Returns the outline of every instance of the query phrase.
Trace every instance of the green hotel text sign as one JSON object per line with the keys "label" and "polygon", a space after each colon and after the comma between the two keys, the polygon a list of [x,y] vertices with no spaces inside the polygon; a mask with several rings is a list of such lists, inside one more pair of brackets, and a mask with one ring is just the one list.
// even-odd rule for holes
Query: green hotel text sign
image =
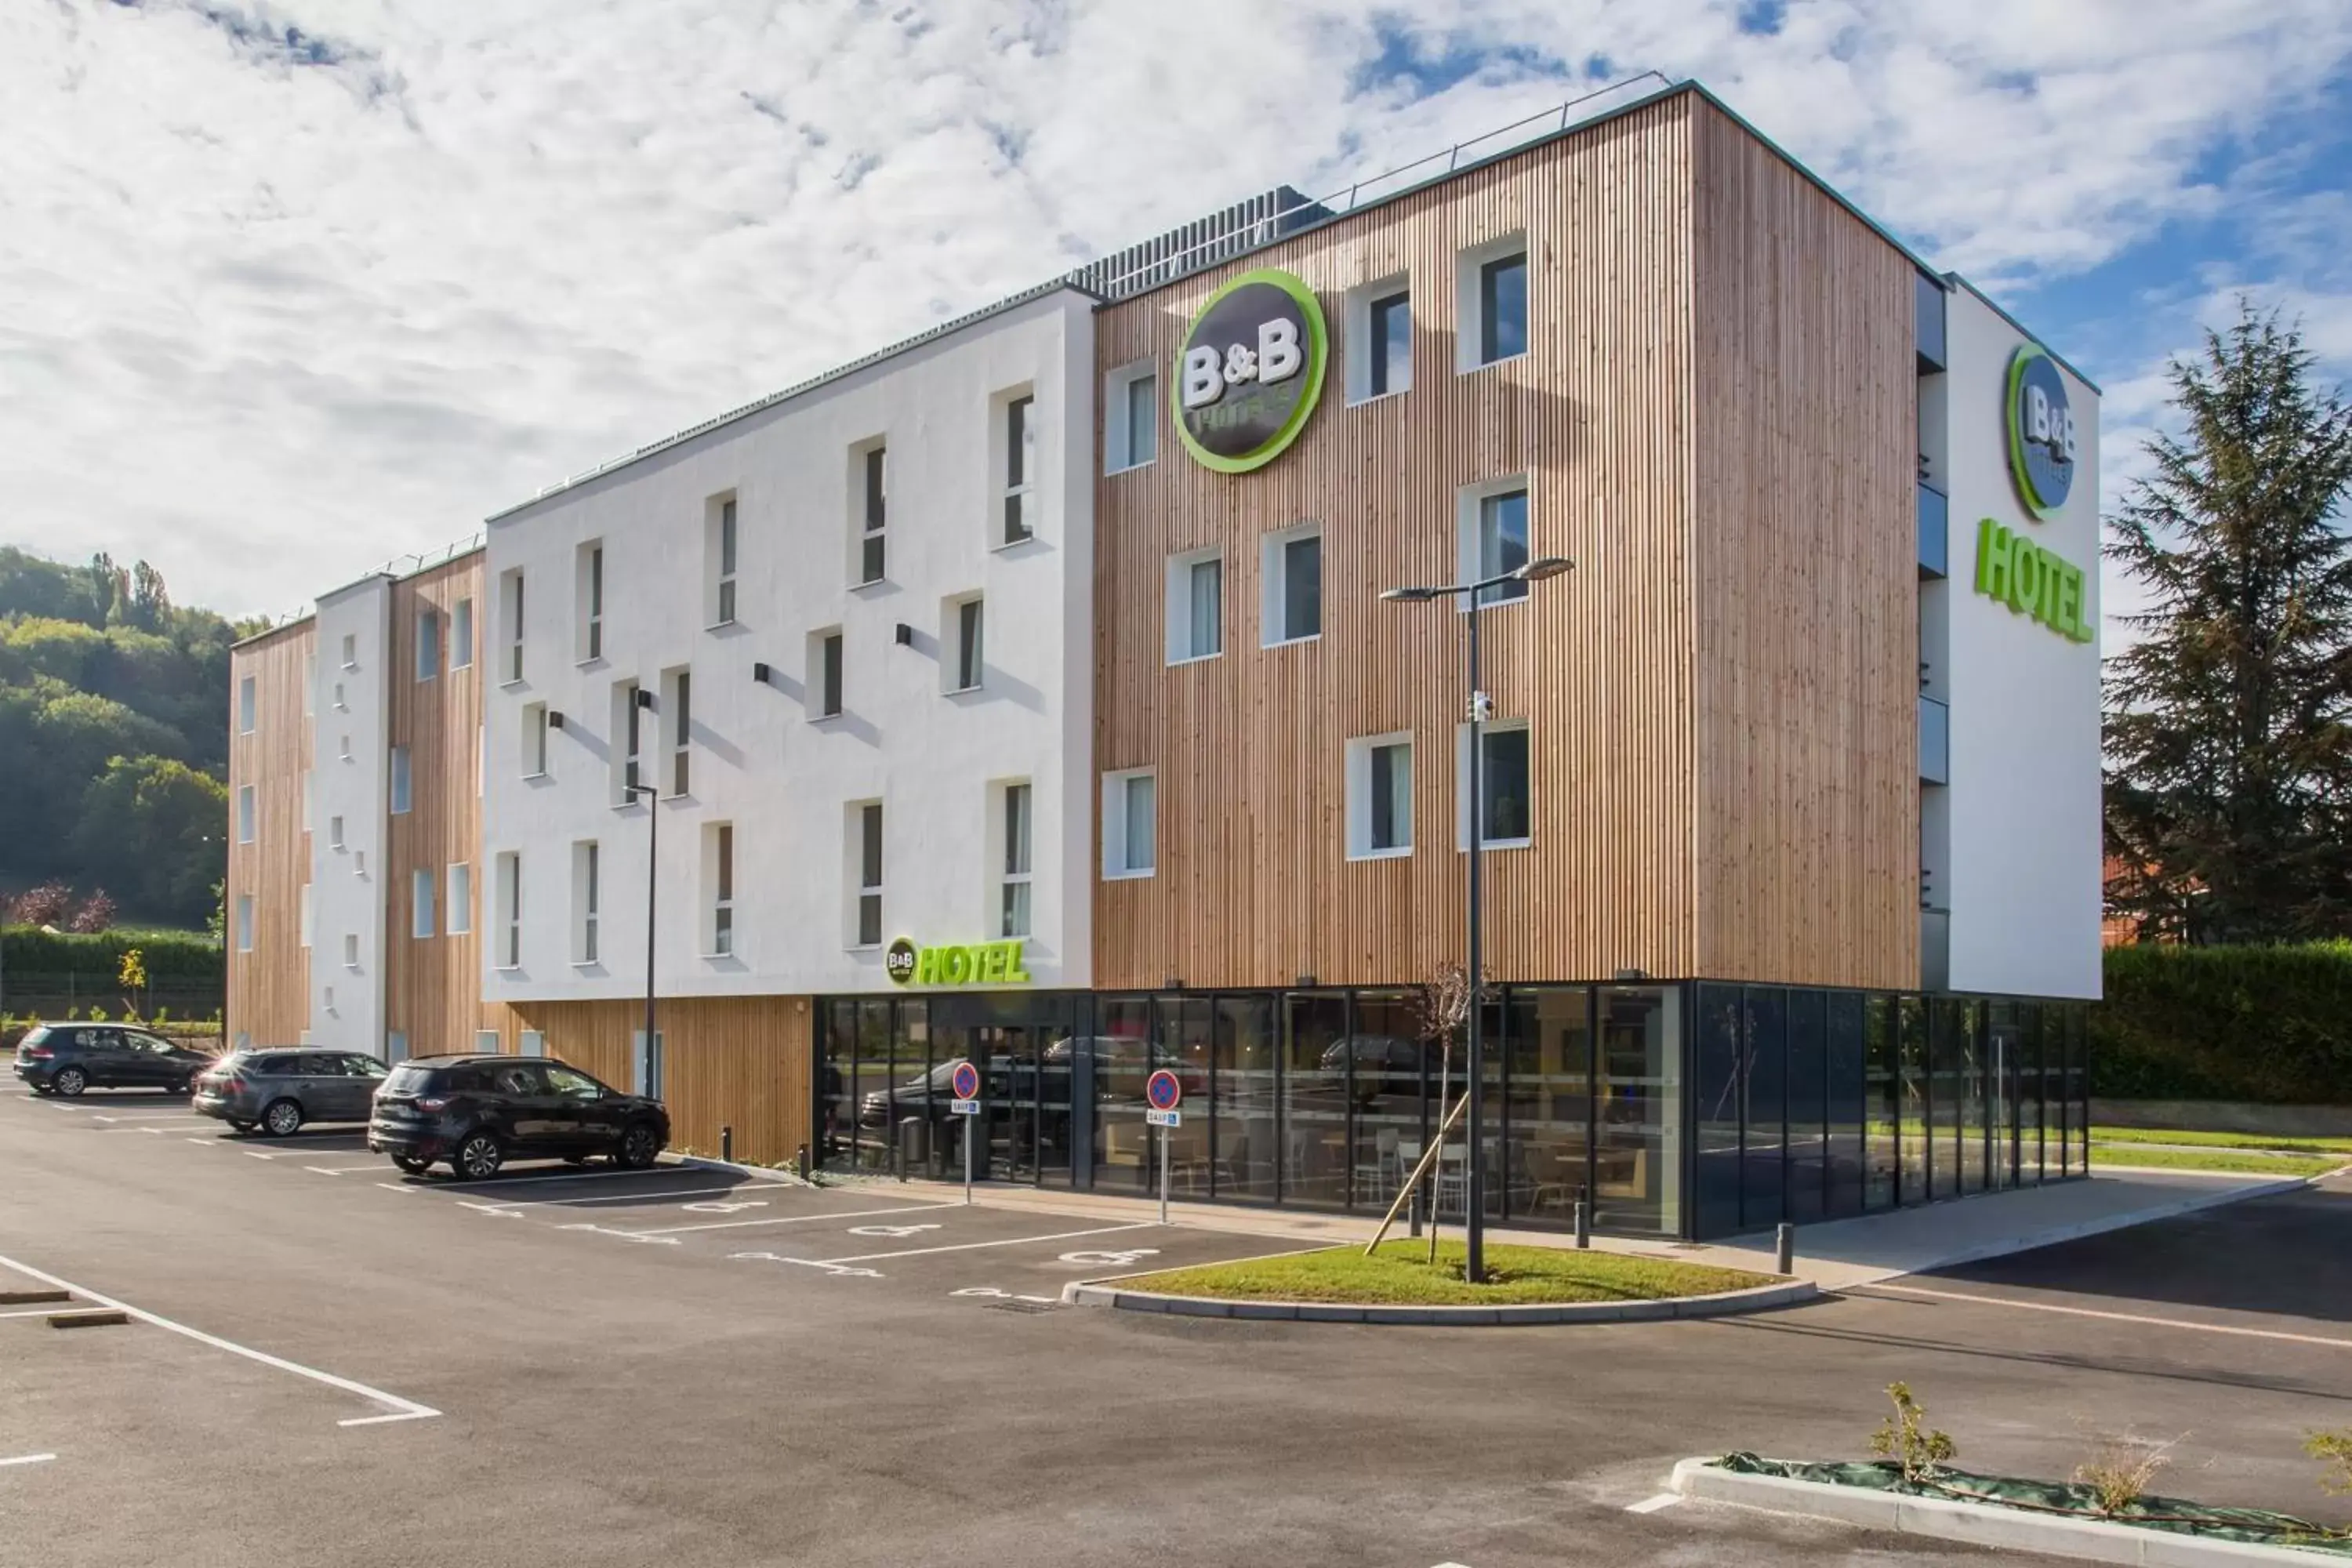
{"label": "green hotel text sign", "polygon": [[1301,433],[1319,400],[1328,359],[1328,331],[1317,296],[1299,278],[1282,270],[1259,268],[1230,279],[1209,297],[1195,316],[1184,339],[1171,397],[1174,423],[1183,445],[1198,462],[1216,471],[1235,475],[1257,469],[1278,457]]}
{"label": "green hotel text sign", "polygon": [[1024,965],[1022,940],[998,941],[962,945],[940,944],[919,946],[909,938],[900,937],[890,943],[885,953],[886,971],[895,984],[950,987],[1030,984],[1030,977]]}
{"label": "green hotel text sign", "polygon": [[[2027,515],[2037,524],[2057,514],[2064,506],[2074,480],[2078,431],[2063,374],[2044,350],[2029,342],[2015,351],[2003,381],[2003,433],[2011,479]],[[2085,570],[1992,517],[1979,521],[1973,587],[1975,591],[2075,642],[2091,642],[2095,633],[2084,617]]]}

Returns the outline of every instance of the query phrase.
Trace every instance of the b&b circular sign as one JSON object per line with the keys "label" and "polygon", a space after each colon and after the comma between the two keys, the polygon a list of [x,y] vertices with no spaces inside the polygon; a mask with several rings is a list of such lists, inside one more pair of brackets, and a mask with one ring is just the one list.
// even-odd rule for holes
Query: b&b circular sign
{"label": "b&b circular sign", "polygon": [[1273,460],[1295,440],[1315,411],[1328,362],[1326,327],[1316,294],[1297,277],[1277,269],[1259,268],[1230,279],[1209,297],[1194,318],[1183,342],[1172,397],[1174,423],[1186,449],[1202,465],[1223,473],[1249,472]]}
{"label": "b&b circular sign", "polygon": [[912,981],[916,973],[918,960],[918,948],[910,939],[902,936],[893,941],[886,950],[885,958],[886,973],[894,984],[905,985]]}
{"label": "b&b circular sign", "polygon": [[2015,351],[2006,380],[2005,433],[2013,479],[2021,500],[2034,518],[2046,520],[2063,508],[2070,492],[2075,468],[2077,431],[2063,374],[2045,351],[2029,343]]}

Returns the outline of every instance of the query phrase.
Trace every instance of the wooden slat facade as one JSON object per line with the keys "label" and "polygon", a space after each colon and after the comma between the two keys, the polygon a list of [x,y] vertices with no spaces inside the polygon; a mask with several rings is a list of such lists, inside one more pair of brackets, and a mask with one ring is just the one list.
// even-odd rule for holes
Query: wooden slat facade
{"label": "wooden slat facade", "polygon": [[[225,888],[226,932],[225,1038],[232,1043],[242,1033],[257,1044],[297,1043],[309,1022],[309,949],[301,942],[301,902],[310,864],[310,834],[305,824],[304,795],[312,757],[312,722],[305,709],[310,661],[316,647],[315,623],[306,620],[236,645],[230,657],[228,857]],[[248,784],[256,788],[256,838],[251,845],[236,842],[236,790]],[[256,681],[257,710],[254,732],[239,733],[237,708],[243,679]],[[248,895],[255,902],[252,950],[238,951],[236,923],[238,900]]]}
{"label": "wooden slat facade", "polygon": [[[1163,423],[1155,463],[1097,480],[1096,758],[1097,770],[1158,769],[1156,873],[1099,883],[1094,956],[1097,988],[1412,983],[1459,953],[1466,878],[1456,782],[1467,651],[1460,615],[1444,605],[1381,604],[1382,587],[1454,580],[1463,489],[1525,474],[1532,553],[1572,556],[1579,570],[1486,616],[1486,680],[1498,716],[1531,724],[1533,847],[1487,856],[1487,966],[1506,981],[1739,975],[1811,984],[1916,984],[1916,587],[1908,561],[1915,393],[1909,380],[1906,260],[1694,92],[1671,97],[1101,312],[1098,370],[1150,358],[1160,366]],[[1256,474],[1228,478],[1192,462],[1166,424],[1166,387],[1199,302],[1237,270],[1287,268],[1319,293],[1337,352],[1321,407],[1292,449]],[[1528,240],[1529,353],[1468,374],[1456,374],[1456,265],[1464,251],[1519,233]],[[1400,730],[1415,735],[1412,856],[1353,861],[1345,858],[1345,742]],[[1344,291],[1408,272],[1414,325],[1412,390],[1350,408],[1344,400]],[[1322,526],[1322,636],[1313,643],[1261,647],[1261,538],[1311,520]],[[1171,555],[1216,546],[1224,557],[1223,656],[1171,668],[1165,658],[1165,566]]]}

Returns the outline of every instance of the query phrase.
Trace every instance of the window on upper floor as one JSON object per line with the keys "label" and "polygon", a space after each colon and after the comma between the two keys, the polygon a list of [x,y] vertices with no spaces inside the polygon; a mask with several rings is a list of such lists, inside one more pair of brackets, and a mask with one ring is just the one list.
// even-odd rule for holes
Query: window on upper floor
{"label": "window on upper floor", "polygon": [[256,785],[247,784],[239,787],[236,796],[236,836],[239,843],[253,843],[257,833],[257,805]]}
{"label": "window on upper floor", "polygon": [[343,938],[343,964],[346,969],[356,971],[360,966],[360,939],[357,933],[346,932]]}
{"label": "window on upper floor", "polygon": [[237,726],[239,733],[253,733],[257,728],[257,696],[256,677],[247,676],[240,679],[237,689]]}
{"label": "window on upper floor", "polygon": [[577,661],[583,663],[593,662],[604,658],[604,551],[600,540],[581,545],[577,553],[576,582]]}
{"label": "window on upper floor", "polygon": [[730,823],[707,824],[703,830],[705,885],[707,889],[708,911],[704,953],[716,957],[732,956],[735,944],[734,901],[734,828]]}
{"label": "window on upper floor", "polygon": [[1000,500],[1000,523],[995,544],[1009,545],[1029,541],[1035,533],[1035,458],[1034,395],[1024,391],[1004,400],[1000,425],[1003,452],[1003,487]]}
{"label": "window on upper floor", "polygon": [[524,678],[524,574],[519,568],[501,574],[501,616],[505,650],[501,678],[508,682],[520,682]]}
{"label": "window on upper floor", "polygon": [[1222,653],[1223,561],[1216,549],[1190,552],[1169,558],[1166,579],[1166,613],[1167,663],[1176,665],[1214,657]]}
{"label": "window on upper floor", "polygon": [[470,596],[458,598],[453,608],[450,620],[449,664],[452,670],[472,667],[474,659],[474,603]]}
{"label": "window on upper floor", "polygon": [[943,603],[941,623],[945,689],[951,693],[976,690],[983,685],[984,672],[983,623],[984,608],[982,596],[975,594],[953,597]]}
{"label": "window on upper floor", "polygon": [[520,853],[511,851],[499,854],[495,863],[494,900],[494,923],[497,933],[496,959],[499,968],[520,968],[521,949],[522,883]]}
{"label": "window on upper floor", "polygon": [[878,801],[852,802],[848,807],[850,892],[849,931],[851,948],[878,947],[883,940],[884,898],[884,805]]}
{"label": "window on upper floor", "polygon": [[642,782],[642,750],[647,695],[634,679],[615,683],[613,690],[611,753],[614,805],[625,806],[635,803]]}
{"label": "window on upper floor", "polygon": [[1347,351],[1344,370],[1347,402],[1360,403],[1411,389],[1412,345],[1411,299],[1407,276],[1401,273],[1349,290],[1343,304]]}
{"label": "window on upper floor", "polygon": [[[1522,476],[1470,487],[1460,492],[1457,513],[1459,533],[1457,563],[1458,581],[1468,583],[1499,576],[1526,565],[1529,558],[1529,497],[1526,480]],[[1480,598],[1488,605],[1522,600],[1529,591],[1525,581],[1508,581],[1489,587]],[[1455,596],[1456,610],[1468,608],[1467,595]]]}
{"label": "window on upper floor", "polygon": [[1033,786],[1027,780],[1008,782],[1000,786],[1001,879],[998,885],[998,938],[1025,938],[1033,935],[1032,907],[1034,875]]}
{"label": "window on upper floor", "polygon": [[548,771],[549,747],[549,708],[546,702],[535,702],[525,705],[521,710],[520,768],[521,777],[531,778],[544,776]]}
{"label": "window on upper floor", "polygon": [[1409,731],[1351,739],[1346,749],[1347,855],[1353,859],[1386,858],[1410,854],[1413,844],[1412,779],[1412,740]]}
{"label": "window on upper floor", "polygon": [[446,928],[451,935],[468,934],[472,930],[472,893],[470,863],[453,863],[446,870]]}
{"label": "window on upper floor", "polygon": [[412,808],[412,783],[410,749],[405,745],[394,745],[390,750],[389,815],[407,814]]}
{"label": "window on upper floor", "polygon": [[1490,241],[1462,253],[1457,266],[1458,368],[1466,372],[1526,353],[1529,342],[1528,251],[1524,235],[1512,235]]}
{"label": "window on upper floor", "polygon": [[572,845],[572,908],[571,962],[581,966],[599,963],[601,911],[601,846],[596,840],[579,840]]}
{"label": "window on upper floor", "polygon": [[1106,472],[1119,472],[1150,464],[1156,458],[1159,416],[1159,399],[1155,362],[1146,360],[1112,371],[1107,375],[1105,395]]}
{"label": "window on upper floor", "polygon": [[238,952],[251,952],[255,945],[255,907],[253,896],[247,894],[238,894],[235,908],[236,944]]}
{"label": "window on upper floor", "polygon": [[1106,773],[1103,784],[1103,850],[1105,879],[1150,877],[1156,869],[1156,774],[1148,768]]}
{"label": "window on upper floor", "polygon": [[852,583],[863,586],[883,581],[887,574],[887,542],[888,461],[887,443],[879,438],[851,448],[852,498]]}
{"label": "window on upper floor", "polygon": [[730,625],[737,620],[737,580],[740,546],[737,498],[730,493],[707,501],[708,521],[707,554],[709,581],[706,624],[714,627]]}
{"label": "window on upper floor", "polygon": [[1319,525],[1305,524],[1265,536],[1261,563],[1263,645],[1269,647],[1317,638],[1321,634],[1321,543]]}
{"label": "window on upper floor", "polygon": [[[1529,729],[1526,720],[1492,721],[1482,728],[1477,794],[1481,803],[1481,842],[1488,848],[1526,847],[1531,840],[1532,816]],[[1457,842],[1466,847],[1469,837],[1470,818],[1465,805],[1472,797],[1469,776],[1469,725],[1458,728],[1456,798],[1465,805],[1458,814]]]}
{"label": "window on upper floor", "polygon": [[427,939],[436,935],[436,879],[430,868],[419,868],[412,870],[411,886],[412,915],[412,938]]}
{"label": "window on upper floor", "polygon": [[345,848],[344,818],[341,815],[332,815],[329,820],[329,846],[336,850]]}
{"label": "window on upper floor", "polygon": [[440,671],[440,622],[437,611],[429,605],[417,610],[415,626],[415,679],[420,682],[435,679]]}
{"label": "window on upper floor", "polygon": [[341,667],[348,669],[357,668],[357,639],[355,634],[344,634],[341,640]]}
{"label": "window on upper floor", "polygon": [[684,797],[691,792],[691,732],[692,678],[690,668],[676,668],[663,675],[664,695],[661,729],[667,755],[666,794]]}

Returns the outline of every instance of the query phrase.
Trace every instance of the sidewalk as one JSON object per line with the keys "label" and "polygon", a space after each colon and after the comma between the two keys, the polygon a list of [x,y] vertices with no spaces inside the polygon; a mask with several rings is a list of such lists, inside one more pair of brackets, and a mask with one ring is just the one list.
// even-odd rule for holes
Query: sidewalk
{"label": "sidewalk", "polygon": [[[2303,1186],[2302,1179],[2186,1171],[2103,1168],[2090,1178],[1800,1227],[1796,1234],[1795,1276],[1833,1290],[2012,1253]],[[1376,1220],[1178,1201],[1169,1204],[1171,1224],[1294,1242],[1300,1247],[1370,1240]],[[976,1205],[1000,1209],[1118,1220],[1156,1219],[1158,1200],[982,1184],[972,1189]],[[1773,1237],[1767,1233],[1713,1243],[1686,1243],[1594,1236],[1594,1248],[1772,1273]],[[861,1189],[929,1203],[961,1198],[961,1184],[914,1181],[859,1183]],[[1490,1242],[1553,1247],[1571,1247],[1571,1237],[1559,1233],[1489,1227]]]}

